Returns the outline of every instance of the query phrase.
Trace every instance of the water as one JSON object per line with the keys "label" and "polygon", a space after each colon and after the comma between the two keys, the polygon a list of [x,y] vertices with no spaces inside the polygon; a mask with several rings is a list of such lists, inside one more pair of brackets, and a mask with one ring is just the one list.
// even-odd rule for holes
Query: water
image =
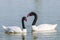
{"label": "water", "polygon": [[[60,0],[47,0],[49,1],[45,0],[0,0],[0,40],[60,40]],[[34,18],[35,17],[31,17],[27,18],[28,20],[29,21],[25,22],[25,25],[27,29],[28,30],[27,35],[17,34],[8,34],[4,33],[4,31],[2,27],[2,25],[11,26],[15,26],[13,25],[20,26],[22,28],[21,20],[23,16],[25,16],[30,12],[32,11],[36,12],[38,16],[38,20],[36,24],[37,25],[43,24],[44,23],[53,24],[57,24],[59,25],[55,28],[57,29],[50,32],[44,33],[37,32],[39,33],[35,32],[31,32],[31,24]],[[57,32],[52,32],[55,31]]]}

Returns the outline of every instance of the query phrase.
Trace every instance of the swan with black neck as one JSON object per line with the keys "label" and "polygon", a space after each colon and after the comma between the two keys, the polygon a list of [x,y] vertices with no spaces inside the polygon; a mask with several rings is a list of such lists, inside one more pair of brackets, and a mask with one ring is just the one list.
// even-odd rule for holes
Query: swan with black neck
{"label": "swan with black neck", "polygon": [[27,21],[26,17],[22,17],[22,26],[23,30],[21,30],[21,28],[17,26],[6,26],[2,25],[2,26],[5,31],[5,32],[10,33],[24,33],[22,32],[26,33],[27,31],[27,30],[24,24],[24,21]]}
{"label": "swan with black neck", "polygon": [[36,13],[34,12],[30,12],[27,16],[27,17],[32,16],[34,16],[34,19],[32,25],[32,29],[35,31],[39,31],[44,30],[42,31],[49,30],[54,30],[56,28],[57,24],[41,24],[37,26],[36,25],[36,24],[38,17]]}

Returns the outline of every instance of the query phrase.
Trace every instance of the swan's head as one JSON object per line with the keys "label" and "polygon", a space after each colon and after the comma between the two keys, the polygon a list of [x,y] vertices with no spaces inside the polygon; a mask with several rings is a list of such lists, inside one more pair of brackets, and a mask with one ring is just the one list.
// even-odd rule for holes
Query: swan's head
{"label": "swan's head", "polygon": [[25,16],[21,18],[24,20],[27,21],[27,18]]}
{"label": "swan's head", "polygon": [[28,15],[27,13],[27,17],[36,15],[36,13],[34,12],[30,12]]}
{"label": "swan's head", "polygon": [[34,12],[30,12],[28,15],[27,13],[27,17],[32,16],[34,16],[34,19],[32,25],[35,25],[38,17],[37,18],[37,14]]}

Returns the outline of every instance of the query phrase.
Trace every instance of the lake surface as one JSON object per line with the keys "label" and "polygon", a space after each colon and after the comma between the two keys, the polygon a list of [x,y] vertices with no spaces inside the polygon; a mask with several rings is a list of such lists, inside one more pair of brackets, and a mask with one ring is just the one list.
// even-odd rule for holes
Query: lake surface
{"label": "lake surface", "polygon": [[[45,0],[0,0],[0,40],[60,40],[60,0],[47,0],[49,1]],[[45,24],[43,23],[52,24],[57,24],[56,30],[54,30],[50,32],[45,33],[44,31],[44,33],[38,32],[31,32],[32,29],[31,28],[32,25],[31,25],[34,18],[33,16],[28,18],[27,17],[28,21],[24,23],[26,24],[25,25],[28,31],[26,35],[23,36],[22,34],[8,34],[4,33],[4,31],[2,27],[2,25],[9,26],[20,26],[22,28],[21,20],[23,16],[25,16],[30,12],[33,11],[37,13],[38,17],[38,19],[36,25]]]}

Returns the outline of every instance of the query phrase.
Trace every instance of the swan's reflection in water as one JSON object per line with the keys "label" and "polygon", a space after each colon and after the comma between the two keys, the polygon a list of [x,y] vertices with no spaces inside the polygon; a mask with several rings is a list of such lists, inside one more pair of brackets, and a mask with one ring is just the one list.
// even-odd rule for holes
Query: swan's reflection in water
{"label": "swan's reflection in water", "polygon": [[25,40],[25,36],[23,34],[22,36],[22,40]]}
{"label": "swan's reflection in water", "polygon": [[5,32],[5,34],[10,35],[21,35],[21,33],[9,33]]}
{"label": "swan's reflection in water", "polygon": [[42,32],[44,31],[38,32],[33,32],[33,39],[36,40],[56,40],[57,31],[55,30],[49,30],[51,31],[46,31]]}
{"label": "swan's reflection in water", "polygon": [[[25,36],[24,34],[8,34],[8,35],[5,35],[6,37],[9,37],[9,38],[7,38],[7,39],[11,39],[11,40],[56,40],[56,37],[57,37],[57,31],[56,30],[50,30],[50,31],[40,31],[40,32],[33,32],[31,33],[31,32],[28,32]],[[6,39],[6,38],[5,39]]]}
{"label": "swan's reflection in water", "polygon": [[28,34],[20,33],[4,33],[5,35],[5,37],[9,37],[10,38],[5,38],[5,40],[9,39],[10,40],[10,39],[13,40],[26,40],[26,35]]}

